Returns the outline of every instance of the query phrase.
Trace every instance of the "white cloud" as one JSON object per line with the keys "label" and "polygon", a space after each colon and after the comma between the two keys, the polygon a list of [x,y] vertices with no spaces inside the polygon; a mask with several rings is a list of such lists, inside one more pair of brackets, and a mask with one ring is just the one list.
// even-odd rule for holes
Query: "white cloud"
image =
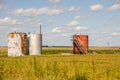
{"label": "white cloud", "polygon": [[80,23],[77,21],[73,21],[69,23],[68,22],[67,26],[78,26]]}
{"label": "white cloud", "polygon": [[73,7],[72,5],[69,9],[69,11],[74,11],[75,9],[74,5]]}
{"label": "white cloud", "polygon": [[97,5],[93,5],[89,8],[93,11],[98,11],[103,9],[103,5],[99,4],[95,4]]}
{"label": "white cloud", "polygon": [[81,16],[75,16],[75,19],[79,19],[83,17]]}
{"label": "white cloud", "polygon": [[60,27],[56,27],[54,28],[53,28],[51,32],[56,33],[62,32],[63,31]]}
{"label": "white cloud", "polygon": [[106,31],[104,31],[100,33],[104,34],[108,34],[110,32]]}
{"label": "white cloud", "polygon": [[109,35],[113,36],[120,36],[120,32],[114,32]]}
{"label": "white cloud", "polygon": [[75,16],[74,19],[86,18],[89,16]]}
{"label": "white cloud", "polygon": [[57,3],[61,1],[62,0],[49,0],[50,2]]}
{"label": "white cloud", "polygon": [[72,5],[69,9],[69,11],[72,11],[70,12],[75,11],[80,11],[80,7],[76,8],[73,6]]}
{"label": "white cloud", "polygon": [[8,17],[4,17],[6,18],[0,19],[0,24],[12,24],[13,25],[18,24],[22,24],[22,22],[21,22],[16,19],[12,19]]}
{"label": "white cloud", "polygon": [[120,10],[120,2],[119,4],[115,4],[108,8],[107,10],[110,11]]}
{"label": "white cloud", "polygon": [[77,27],[73,30],[78,31],[88,30],[88,28],[87,27],[83,27],[79,26]]}
{"label": "white cloud", "polygon": [[60,14],[64,12],[63,10],[53,9],[52,9],[49,11],[48,12],[46,15],[50,16]]}
{"label": "white cloud", "polygon": [[101,33],[111,36],[120,36],[120,30],[117,30],[113,32],[108,31],[104,31]]}
{"label": "white cloud", "polygon": [[36,9],[38,8],[33,8],[25,9],[19,8],[21,9],[17,9],[11,12],[13,14],[17,16],[37,16],[42,15],[51,16],[60,14],[64,12],[64,10],[63,9],[55,8],[54,9],[48,8],[40,8]]}

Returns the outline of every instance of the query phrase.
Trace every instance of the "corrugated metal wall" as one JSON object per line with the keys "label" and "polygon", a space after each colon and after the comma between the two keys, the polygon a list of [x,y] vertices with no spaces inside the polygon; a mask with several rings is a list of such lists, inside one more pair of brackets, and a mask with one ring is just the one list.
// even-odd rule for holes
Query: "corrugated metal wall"
{"label": "corrugated metal wall", "polygon": [[73,53],[76,54],[86,54],[88,50],[88,35],[73,35]]}

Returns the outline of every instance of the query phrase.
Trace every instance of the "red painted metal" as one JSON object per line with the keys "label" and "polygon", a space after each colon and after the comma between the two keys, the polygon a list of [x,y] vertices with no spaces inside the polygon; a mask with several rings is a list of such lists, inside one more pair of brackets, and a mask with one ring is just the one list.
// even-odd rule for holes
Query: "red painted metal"
{"label": "red painted metal", "polygon": [[88,35],[73,35],[73,53],[76,54],[86,54],[88,50]]}

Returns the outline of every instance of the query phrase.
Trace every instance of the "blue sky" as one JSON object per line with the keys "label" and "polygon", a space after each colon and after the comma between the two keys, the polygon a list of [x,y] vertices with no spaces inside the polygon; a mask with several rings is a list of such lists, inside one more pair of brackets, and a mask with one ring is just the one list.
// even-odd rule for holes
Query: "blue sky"
{"label": "blue sky", "polygon": [[120,46],[120,0],[0,0],[0,45],[4,46],[7,45],[7,34],[14,31],[24,32],[28,33],[29,32],[33,33],[35,29],[36,34],[37,33],[39,32],[39,24],[42,24],[43,44],[44,45],[54,46],[52,45],[60,46],[66,46],[64,45],[71,46],[72,44],[72,35],[77,34],[84,34],[89,35],[89,45],[92,46],[107,46],[107,42],[111,46]]}

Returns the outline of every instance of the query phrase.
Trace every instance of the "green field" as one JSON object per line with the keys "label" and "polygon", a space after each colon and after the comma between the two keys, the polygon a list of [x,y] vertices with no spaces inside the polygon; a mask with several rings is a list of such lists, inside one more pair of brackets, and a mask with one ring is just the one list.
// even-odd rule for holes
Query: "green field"
{"label": "green field", "polygon": [[51,47],[53,48],[43,48],[43,55],[39,56],[31,56],[13,57],[7,57],[7,49],[1,49],[0,52],[0,80],[120,80],[120,52],[119,48],[113,49],[99,49],[101,48],[95,49],[90,49],[88,54],[82,55],[73,55],[72,53],[72,49],[71,47],[67,48],[67,47],[62,48],[60,47],[55,48]]}

